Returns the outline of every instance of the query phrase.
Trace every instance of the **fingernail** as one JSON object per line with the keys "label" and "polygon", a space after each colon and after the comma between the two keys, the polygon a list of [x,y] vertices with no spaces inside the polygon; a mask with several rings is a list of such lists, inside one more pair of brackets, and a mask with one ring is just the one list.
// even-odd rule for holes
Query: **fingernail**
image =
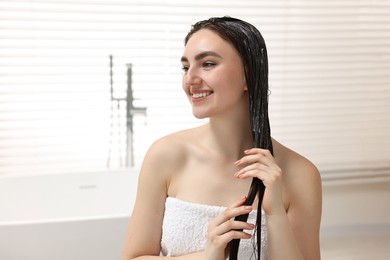
{"label": "fingernail", "polygon": [[252,210],[252,206],[245,206],[244,208],[248,210]]}
{"label": "fingernail", "polygon": [[250,150],[245,150],[244,153],[246,153],[244,154],[249,153]]}
{"label": "fingernail", "polygon": [[235,165],[238,165],[240,162],[240,160],[236,160],[238,161],[234,162]]}

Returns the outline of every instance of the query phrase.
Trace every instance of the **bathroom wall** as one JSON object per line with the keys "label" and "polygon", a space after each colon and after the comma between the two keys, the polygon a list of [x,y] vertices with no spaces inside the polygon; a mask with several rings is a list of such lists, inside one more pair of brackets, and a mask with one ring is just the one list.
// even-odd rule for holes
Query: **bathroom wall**
{"label": "bathroom wall", "polygon": [[390,178],[377,179],[373,179],[364,181],[335,182],[323,181],[323,201],[322,236],[328,236],[344,234],[373,233],[383,233],[390,234],[390,205],[389,201],[390,195]]}

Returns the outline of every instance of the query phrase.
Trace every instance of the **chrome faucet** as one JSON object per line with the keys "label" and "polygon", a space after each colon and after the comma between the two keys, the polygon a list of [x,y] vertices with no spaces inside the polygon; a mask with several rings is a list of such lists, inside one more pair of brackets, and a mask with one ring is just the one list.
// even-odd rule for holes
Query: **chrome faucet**
{"label": "chrome faucet", "polygon": [[146,107],[136,107],[132,104],[135,99],[133,97],[132,82],[132,65],[133,64],[129,63],[127,65],[126,63],[127,69],[127,95],[126,99],[127,107],[126,113],[127,123],[127,129],[126,133],[127,139],[126,162],[126,166],[134,166],[134,148],[133,139],[134,135],[133,126],[133,116],[136,114],[140,114],[145,116],[146,118]]}
{"label": "chrome faucet", "polygon": [[121,136],[119,127],[120,125],[120,113],[121,103],[126,102],[126,154],[125,167],[134,166],[134,145],[133,141],[134,135],[133,119],[134,115],[139,114],[146,116],[146,107],[135,107],[133,104],[134,99],[133,95],[132,82],[132,63],[126,64],[127,68],[127,86],[126,97],[115,97],[114,93],[113,80],[113,57],[114,56],[110,55],[110,82],[111,102],[110,135],[109,148],[106,167],[109,168],[110,166],[113,129],[114,112],[113,112],[115,104],[117,108],[118,130],[118,141],[119,163],[121,167],[123,164],[122,160],[121,141]]}

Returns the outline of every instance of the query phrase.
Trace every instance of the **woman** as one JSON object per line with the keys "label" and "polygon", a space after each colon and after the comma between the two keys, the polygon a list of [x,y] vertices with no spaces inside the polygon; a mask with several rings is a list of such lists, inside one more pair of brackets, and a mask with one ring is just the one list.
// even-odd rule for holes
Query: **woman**
{"label": "woman", "polygon": [[255,27],[239,19],[222,17],[196,23],[185,39],[185,48],[181,60],[184,72],[182,86],[192,106],[192,112],[196,118],[209,118],[209,122],[205,125],[171,134],[158,140],[151,146],[144,159],[139,179],[137,197],[131,218],[121,260],[138,259],[153,259],[167,256],[182,259],[206,259],[210,260],[237,259],[237,245],[239,260],[262,258],[275,260],[280,259],[320,259],[319,232],[321,213],[321,182],[317,168],[308,160],[271,138],[269,129],[268,110],[268,67],[266,47],[262,36]]}

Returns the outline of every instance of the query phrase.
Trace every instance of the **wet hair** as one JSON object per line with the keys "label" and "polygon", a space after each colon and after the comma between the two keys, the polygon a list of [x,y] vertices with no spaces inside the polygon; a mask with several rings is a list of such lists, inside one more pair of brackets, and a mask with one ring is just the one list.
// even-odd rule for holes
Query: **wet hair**
{"label": "wet hair", "polygon": [[[253,140],[253,146],[258,148],[267,149],[273,154],[273,150],[268,112],[268,95],[269,91],[268,84],[268,62],[267,51],[264,39],[258,29],[249,23],[236,18],[228,17],[215,17],[204,21],[200,21],[193,25],[190,31],[185,38],[185,45],[194,33],[202,29],[207,29],[216,33],[223,39],[231,44],[239,54],[242,60],[244,68],[246,81],[248,89],[249,103],[250,121]],[[260,259],[261,251],[261,233],[262,203],[265,187],[261,180],[257,178],[253,178],[245,203],[245,205],[252,205],[257,194],[258,197],[258,206],[256,222],[256,234],[257,240],[256,244],[257,252],[257,259]],[[236,239],[230,242],[230,251],[229,260],[237,260],[240,240]],[[234,218],[237,220],[247,221],[248,214]]]}

